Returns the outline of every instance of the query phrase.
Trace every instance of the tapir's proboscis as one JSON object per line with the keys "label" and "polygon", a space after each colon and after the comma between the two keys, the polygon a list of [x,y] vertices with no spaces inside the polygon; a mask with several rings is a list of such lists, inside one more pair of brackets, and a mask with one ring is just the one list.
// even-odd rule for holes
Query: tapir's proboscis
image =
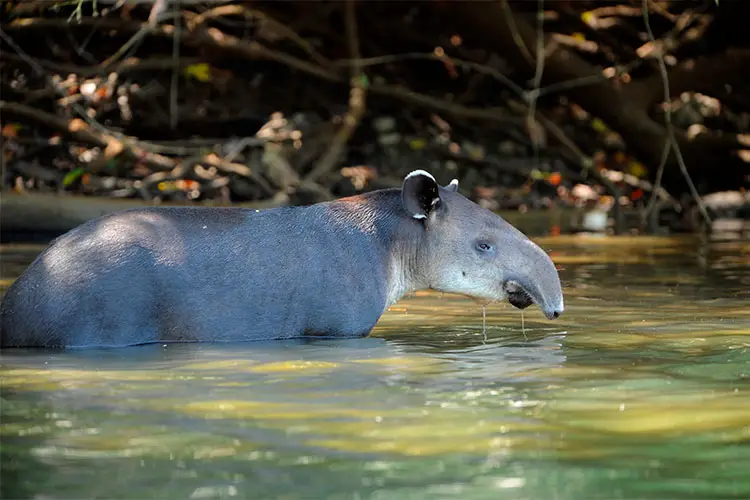
{"label": "tapir's proboscis", "polygon": [[430,173],[417,169],[405,177],[401,188],[387,189],[312,205],[260,210],[211,207],[154,207],[124,210],[86,222],[54,240],[10,287],[0,308],[0,336],[3,347],[111,347],[174,342],[231,342],[312,337],[367,337],[385,311],[408,292],[429,289],[469,296],[484,304],[504,300],[521,309],[535,303],[549,320],[559,317],[565,307],[557,269],[547,253],[502,218],[459,194],[457,180],[442,188]]}

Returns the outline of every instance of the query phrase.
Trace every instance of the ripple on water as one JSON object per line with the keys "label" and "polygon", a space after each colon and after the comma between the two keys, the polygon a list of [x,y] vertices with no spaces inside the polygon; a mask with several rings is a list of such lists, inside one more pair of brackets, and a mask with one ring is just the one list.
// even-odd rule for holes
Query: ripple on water
{"label": "ripple on water", "polygon": [[546,499],[750,498],[750,296],[750,244],[739,242],[719,242],[701,246],[692,239],[563,237],[539,240],[560,265],[566,292],[566,314],[552,323],[531,307],[522,314],[504,303],[489,306],[484,334],[481,306],[465,298],[422,292],[397,303],[383,318],[369,339],[339,341],[261,343],[236,346],[169,345],[105,351],[58,353],[3,352],[0,427],[4,459],[3,496],[142,498],[431,498]]}

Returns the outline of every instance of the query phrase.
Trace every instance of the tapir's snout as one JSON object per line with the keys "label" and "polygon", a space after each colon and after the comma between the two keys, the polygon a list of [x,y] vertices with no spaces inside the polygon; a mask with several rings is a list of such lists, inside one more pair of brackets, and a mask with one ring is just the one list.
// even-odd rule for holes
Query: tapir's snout
{"label": "tapir's snout", "polygon": [[[517,278],[506,282],[504,287],[506,291],[508,302],[515,307],[519,309],[524,309],[535,303],[536,303],[546,317],[551,320],[556,319],[564,312],[564,306],[561,288],[559,284],[559,279],[549,281],[557,281],[557,284],[553,283],[542,283],[543,287],[533,280],[521,278]],[[550,286],[546,290],[544,286]],[[554,275],[557,276],[556,270]]]}
{"label": "tapir's snout", "polygon": [[521,254],[514,257],[513,270],[508,275],[503,287],[510,304],[519,309],[524,309],[535,303],[549,320],[556,319],[564,312],[564,303],[561,285],[557,269],[549,256],[540,247],[528,240]]}
{"label": "tapir's snout", "polygon": [[557,319],[562,313],[564,308],[559,309],[561,310],[553,310],[546,312],[545,311],[545,316],[549,319]]}

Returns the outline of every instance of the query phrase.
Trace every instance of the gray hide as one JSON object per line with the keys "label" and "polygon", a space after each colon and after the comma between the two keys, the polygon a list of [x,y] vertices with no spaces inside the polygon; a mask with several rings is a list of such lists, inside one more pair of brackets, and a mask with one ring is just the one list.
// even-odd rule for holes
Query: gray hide
{"label": "gray hide", "polygon": [[430,174],[417,170],[405,178],[402,189],[391,189],[304,207],[290,207],[258,211],[237,208],[159,207],[122,211],[87,222],[55,240],[10,287],[0,309],[0,337],[3,347],[22,346],[74,347],[121,346],[155,342],[238,341],[314,336],[367,336],[386,308],[410,291],[427,288],[465,294],[486,302],[507,299],[521,309],[535,302],[550,319],[563,312],[563,298],[557,271],[547,254],[508,223],[457,193],[457,182],[440,188]]}

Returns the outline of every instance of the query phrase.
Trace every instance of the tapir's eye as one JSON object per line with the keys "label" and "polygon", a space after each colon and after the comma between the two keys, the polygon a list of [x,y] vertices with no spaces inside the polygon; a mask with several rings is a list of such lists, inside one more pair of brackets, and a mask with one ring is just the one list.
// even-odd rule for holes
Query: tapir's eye
{"label": "tapir's eye", "polygon": [[478,241],[475,245],[476,249],[481,253],[485,254],[489,254],[493,252],[494,251],[494,247],[490,242],[486,241]]}

